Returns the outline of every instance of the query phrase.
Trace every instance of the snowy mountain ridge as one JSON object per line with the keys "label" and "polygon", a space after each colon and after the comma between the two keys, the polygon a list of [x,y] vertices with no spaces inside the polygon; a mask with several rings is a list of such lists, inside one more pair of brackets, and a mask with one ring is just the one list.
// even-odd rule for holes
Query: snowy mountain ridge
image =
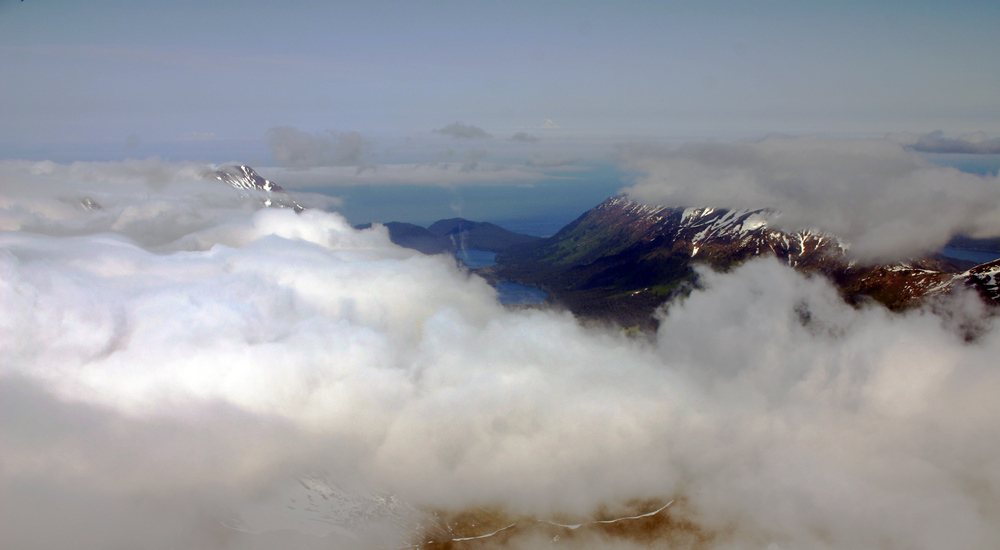
{"label": "snowy mountain ridge", "polygon": [[930,296],[943,294],[962,286],[972,287],[992,302],[999,301],[1000,264],[995,262],[964,271],[944,258],[931,256],[881,264],[864,264],[848,256],[850,245],[835,235],[815,228],[786,232],[771,226],[777,213],[770,210],[732,210],[710,207],[679,207],[646,205],[622,195],[607,199],[547,239],[507,249],[496,257],[499,265],[482,273],[500,280],[511,280],[548,291],[553,301],[584,317],[613,319],[625,326],[654,326],[653,311],[678,293],[685,293],[697,280],[696,263],[723,271],[755,257],[771,257],[807,275],[819,274],[829,279],[850,303],[873,300],[895,310],[905,309]]}
{"label": "snowy mountain ridge", "polygon": [[215,170],[212,175],[216,180],[225,183],[238,190],[247,198],[257,200],[265,207],[290,208],[300,213],[304,208],[288,195],[282,187],[258,175],[251,167],[244,165],[228,165]]}
{"label": "snowy mountain ridge", "polygon": [[623,194],[607,200],[597,208],[605,208],[612,211],[617,210],[626,215],[634,217],[633,223],[638,231],[643,231],[642,226],[648,225],[646,239],[651,240],[663,234],[683,235],[690,243],[690,253],[692,257],[696,256],[704,244],[722,241],[739,242],[741,246],[752,246],[758,255],[767,250],[781,257],[787,258],[789,265],[796,266],[799,257],[814,253],[821,249],[826,253],[844,256],[850,245],[835,235],[813,228],[790,232],[785,232],[771,227],[771,221],[777,212],[767,209],[725,209],[710,207],[688,207],[684,208],[646,205],[632,200]]}

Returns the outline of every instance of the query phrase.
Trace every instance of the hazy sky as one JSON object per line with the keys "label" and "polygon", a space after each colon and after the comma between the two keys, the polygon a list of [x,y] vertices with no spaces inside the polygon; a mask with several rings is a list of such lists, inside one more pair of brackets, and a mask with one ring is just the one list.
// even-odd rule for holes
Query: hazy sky
{"label": "hazy sky", "polygon": [[[46,151],[105,144],[110,157],[167,151],[166,143],[220,161],[265,151],[268,129],[285,126],[308,132],[358,132],[384,146],[390,137],[423,136],[458,122],[482,129],[500,141],[522,132],[531,137],[579,138],[585,136],[704,138],[760,137],[769,133],[880,134],[903,131],[997,132],[1000,121],[1000,58],[996,36],[1000,7],[996,2],[336,2],[156,2],[0,0],[0,158],[45,157]],[[547,118],[560,128],[540,128]]]}

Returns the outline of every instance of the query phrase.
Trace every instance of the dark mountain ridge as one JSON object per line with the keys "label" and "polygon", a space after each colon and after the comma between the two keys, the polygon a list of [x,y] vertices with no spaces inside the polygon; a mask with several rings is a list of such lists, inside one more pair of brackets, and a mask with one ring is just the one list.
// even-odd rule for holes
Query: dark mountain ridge
{"label": "dark mountain ridge", "polygon": [[849,245],[833,235],[817,230],[786,232],[768,226],[769,211],[664,207],[644,205],[617,195],[584,214],[550,238],[510,247],[497,256],[498,265],[485,270],[484,275],[497,280],[511,280],[543,289],[558,303],[580,316],[615,320],[625,326],[654,326],[653,311],[677,293],[685,292],[698,282],[694,265],[703,264],[723,271],[754,257],[771,256],[802,272],[826,276],[834,282],[849,302],[877,301],[892,309],[907,308],[927,296],[944,293],[958,284],[972,285],[988,297],[996,297],[998,265],[984,264],[966,271],[944,258],[929,257],[891,264],[861,265],[847,256]]}
{"label": "dark mountain ridge", "polygon": [[453,218],[438,221],[427,228],[429,232],[449,239],[456,245],[457,249],[475,249],[499,252],[513,245],[537,241],[540,237],[512,232],[492,223],[471,221],[461,218]]}
{"label": "dark mountain ridge", "polygon": [[[390,238],[395,244],[420,251],[426,254],[436,254],[466,249],[481,250],[499,252],[513,245],[532,242],[541,239],[539,237],[512,232],[492,223],[470,221],[460,217],[437,221],[427,228],[413,224],[401,222],[390,222],[383,224],[389,230]],[[355,226],[360,229],[371,228],[371,223]]]}

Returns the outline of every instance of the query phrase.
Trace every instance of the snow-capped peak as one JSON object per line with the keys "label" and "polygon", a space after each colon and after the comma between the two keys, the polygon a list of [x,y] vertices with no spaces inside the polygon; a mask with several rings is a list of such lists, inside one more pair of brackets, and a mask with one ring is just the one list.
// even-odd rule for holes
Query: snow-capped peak
{"label": "snow-capped peak", "polygon": [[258,175],[251,167],[244,165],[231,165],[221,167],[214,172],[214,178],[239,190],[255,194],[262,204],[266,207],[291,208],[297,212],[301,212],[304,208],[288,195],[282,187]]}

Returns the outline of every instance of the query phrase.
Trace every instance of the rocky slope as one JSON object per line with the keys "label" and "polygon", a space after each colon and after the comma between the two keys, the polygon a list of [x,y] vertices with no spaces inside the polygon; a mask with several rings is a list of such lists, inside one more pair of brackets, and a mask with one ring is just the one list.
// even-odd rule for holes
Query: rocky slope
{"label": "rocky slope", "polygon": [[802,272],[822,274],[835,282],[848,301],[876,300],[895,310],[907,307],[926,296],[946,292],[960,281],[996,289],[996,272],[980,266],[964,273],[947,259],[930,257],[889,265],[863,265],[850,261],[847,255],[848,244],[828,233],[812,230],[786,233],[767,224],[771,213],[765,210],[732,210],[708,208],[679,208],[648,206],[620,196],[611,198],[583,215],[550,238],[510,248],[498,255],[498,265],[486,274],[491,277],[511,280],[548,290],[554,301],[585,317],[610,318],[624,325],[652,326],[652,311],[677,292],[685,292],[696,280],[695,264],[704,264],[721,271],[754,257],[771,256]]}
{"label": "rocky slope", "polygon": [[965,284],[977,289],[986,298],[1000,303],[1000,259],[989,263],[982,264],[972,268],[956,277],[956,281],[960,281]]}

